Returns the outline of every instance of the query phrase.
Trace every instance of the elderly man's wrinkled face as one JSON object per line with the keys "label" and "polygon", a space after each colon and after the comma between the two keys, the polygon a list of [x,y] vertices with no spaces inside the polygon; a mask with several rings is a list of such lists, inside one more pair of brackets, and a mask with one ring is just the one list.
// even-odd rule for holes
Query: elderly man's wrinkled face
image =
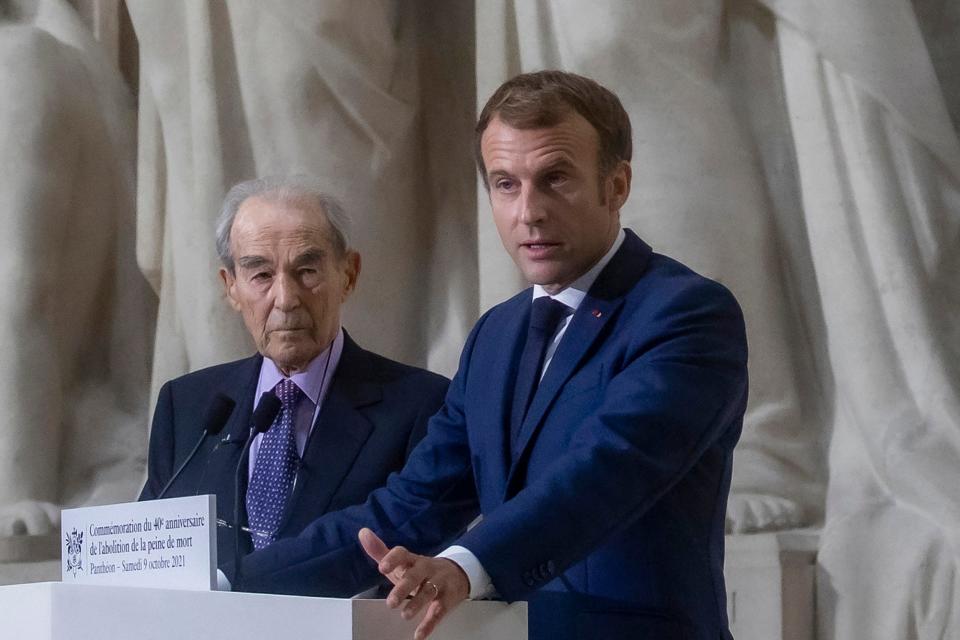
{"label": "elderly man's wrinkled face", "polygon": [[301,371],[333,341],[340,324],[340,307],[354,289],[360,269],[360,255],[350,250],[341,256],[331,240],[332,230],[324,214],[313,203],[302,201],[282,201],[256,196],[245,201],[238,210],[231,230],[230,247],[234,262],[234,273],[224,268],[220,270],[230,304],[240,313],[261,354],[271,359],[287,375]]}

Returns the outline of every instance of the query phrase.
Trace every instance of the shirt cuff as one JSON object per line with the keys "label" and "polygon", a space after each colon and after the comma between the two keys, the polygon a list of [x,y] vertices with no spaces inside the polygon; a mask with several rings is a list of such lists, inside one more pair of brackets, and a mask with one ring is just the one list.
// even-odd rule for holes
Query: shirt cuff
{"label": "shirt cuff", "polygon": [[468,577],[470,587],[469,598],[475,600],[488,598],[496,595],[490,576],[473,553],[464,547],[453,544],[435,557],[449,559],[458,565]]}

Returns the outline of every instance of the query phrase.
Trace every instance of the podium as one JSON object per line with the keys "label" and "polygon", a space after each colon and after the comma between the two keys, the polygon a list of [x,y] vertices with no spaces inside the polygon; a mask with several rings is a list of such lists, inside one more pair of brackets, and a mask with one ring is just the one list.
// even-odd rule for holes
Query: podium
{"label": "podium", "polygon": [[818,532],[811,530],[795,530],[786,532],[731,535],[726,536],[726,552],[725,573],[727,592],[728,617],[732,634],[739,640],[813,640],[815,636],[815,591],[816,558],[819,539]]}
{"label": "podium", "polygon": [[[131,587],[99,586],[49,582],[0,587],[0,618],[3,622],[3,636],[20,640],[55,640],[128,637],[140,640],[207,640],[214,638],[237,640],[260,640],[283,637],[325,640],[411,640],[418,620],[405,621],[382,600],[338,599],[223,592],[204,592]],[[527,603],[465,601],[446,617],[431,636],[431,640],[525,640],[527,636]]]}

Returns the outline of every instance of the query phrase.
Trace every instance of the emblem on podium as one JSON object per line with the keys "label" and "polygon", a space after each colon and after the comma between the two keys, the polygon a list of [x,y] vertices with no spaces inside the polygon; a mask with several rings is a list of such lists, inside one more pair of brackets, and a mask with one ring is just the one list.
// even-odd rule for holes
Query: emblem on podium
{"label": "emblem on podium", "polygon": [[65,546],[66,570],[72,573],[74,577],[83,572],[82,560],[83,538],[83,531],[78,532],[75,528],[65,537]]}

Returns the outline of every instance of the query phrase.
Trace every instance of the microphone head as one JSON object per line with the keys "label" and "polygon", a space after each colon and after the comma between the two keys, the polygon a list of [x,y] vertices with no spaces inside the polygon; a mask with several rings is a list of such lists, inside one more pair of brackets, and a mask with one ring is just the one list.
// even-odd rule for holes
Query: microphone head
{"label": "microphone head", "polygon": [[254,411],[251,419],[254,435],[260,433],[266,432],[270,427],[279,413],[282,405],[280,399],[274,394],[270,392],[266,392],[262,394],[258,405]]}
{"label": "microphone head", "polygon": [[217,393],[208,406],[205,414],[203,423],[207,435],[216,435],[223,429],[233,410],[236,402],[231,398],[222,393]]}

